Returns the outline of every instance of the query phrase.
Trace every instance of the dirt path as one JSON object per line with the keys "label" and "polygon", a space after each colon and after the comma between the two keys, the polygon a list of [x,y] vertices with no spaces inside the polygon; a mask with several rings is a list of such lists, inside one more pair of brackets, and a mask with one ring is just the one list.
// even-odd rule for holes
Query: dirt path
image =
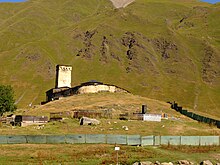
{"label": "dirt path", "polygon": [[123,6],[123,8],[130,4],[131,3],[135,1],[136,0],[110,0],[116,8],[122,8]]}

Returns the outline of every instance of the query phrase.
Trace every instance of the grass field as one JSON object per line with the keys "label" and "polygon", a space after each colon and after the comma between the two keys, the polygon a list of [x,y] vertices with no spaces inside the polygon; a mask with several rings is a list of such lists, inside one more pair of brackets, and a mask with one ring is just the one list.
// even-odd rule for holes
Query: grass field
{"label": "grass field", "polygon": [[[220,136],[220,130],[216,127],[198,123],[193,121],[182,120],[178,121],[166,120],[162,120],[162,122],[158,123],[151,122],[133,121],[108,120],[101,119],[101,125],[93,126],[80,126],[78,120],[74,119],[67,119],[61,122],[51,122],[45,125],[43,129],[38,129],[38,126],[15,127],[7,126],[1,127],[0,134],[3,135],[18,135],[36,134],[34,135],[43,134],[92,134],[122,134],[153,135],[185,135],[192,136],[207,135],[205,136],[211,135],[215,135]],[[130,129],[126,131],[121,127],[126,126]]]}
{"label": "grass field", "polygon": [[[126,93],[97,93],[99,94],[74,95],[76,96],[67,97],[60,100],[54,101],[44,105],[35,107],[28,109],[23,109],[16,112],[17,114],[43,116],[49,116],[50,112],[59,112],[75,110],[79,109],[82,110],[96,110],[97,112],[101,112],[104,110],[108,110],[112,111],[112,119],[97,119],[101,121],[100,125],[94,126],[79,126],[79,119],[69,119],[67,118],[62,121],[52,122],[48,122],[43,129],[37,129],[36,125],[24,127],[20,127],[4,126],[0,129],[0,134],[9,134],[7,135],[16,134],[86,134],[90,133],[99,134],[128,134],[151,135],[213,135],[220,135],[220,130],[216,126],[212,126],[207,124],[200,123],[184,116],[170,108],[170,104],[155,100]],[[128,112],[131,116],[135,112],[141,112],[141,105],[145,103],[148,107],[147,112],[149,113],[160,114],[164,113],[168,115],[169,119],[163,119],[162,122],[146,122],[134,120],[119,120],[119,114]],[[130,129],[126,131],[121,127],[126,126]]]}
{"label": "grass field", "polygon": [[[0,145],[1,152],[0,159],[0,164],[23,164],[21,165],[30,164],[64,164],[85,165],[112,164],[116,164],[116,154],[114,150],[114,145],[69,145],[65,144],[59,145],[35,145]],[[144,147],[124,146],[120,146],[119,156],[119,160],[120,164],[130,165],[138,161],[149,161],[172,162],[176,164],[178,160],[188,160],[196,164],[197,164],[204,160],[209,160],[215,163],[220,162],[220,147],[178,147],[180,146],[173,147],[169,146],[153,147]]]}

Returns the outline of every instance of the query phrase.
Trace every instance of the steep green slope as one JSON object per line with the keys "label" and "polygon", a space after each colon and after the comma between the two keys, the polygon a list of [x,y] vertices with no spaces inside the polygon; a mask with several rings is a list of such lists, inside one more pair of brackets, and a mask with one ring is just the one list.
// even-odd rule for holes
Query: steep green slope
{"label": "steep green slope", "polygon": [[68,64],[73,66],[72,85],[77,85],[82,82],[94,79],[120,86],[136,94],[166,101],[175,100],[179,103],[192,109],[220,117],[219,109],[220,105],[220,23],[218,18],[220,14],[220,5],[211,5],[193,0],[189,1],[179,0],[138,0],[123,9],[115,9],[109,1],[105,0],[31,0],[25,3],[13,4],[0,4],[0,63],[1,67],[0,74],[2,84],[12,84],[16,90],[16,95],[19,105],[24,107],[33,102],[35,104],[45,99],[45,91],[55,86],[55,64]]}

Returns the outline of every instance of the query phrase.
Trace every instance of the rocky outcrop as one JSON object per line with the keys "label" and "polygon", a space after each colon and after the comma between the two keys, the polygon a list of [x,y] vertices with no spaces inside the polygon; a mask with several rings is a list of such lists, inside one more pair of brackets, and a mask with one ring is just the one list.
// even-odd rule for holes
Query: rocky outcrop
{"label": "rocky outcrop", "polygon": [[100,49],[101,56],[100,61],[107,62],[107,57],[108,59],[107,55],[108,47],[108,41],[106,36],[103,36],[103,39],[101,45],[101,51]]}
{"label": "rocky outcrop", "polygon": [[[177,161],[177,163],[168,162],[170,163],[165,162],[161,163],[158,161],[157,161],[154,163],[153,163],[149,161],[136,162],[132,165],[175,165],[173,164],[182,165],[191,165],[195,164],[187,160],[178,160],[180,161]],[[210,160],[206,160],[204,161],[203,161],[199,164],[202,165],[213,165],[213,164]],[[215,164],[218,165],[218,164],[219,163]]]}
{"label": "rocky outcrop", "polygon": [[164,162],[160,164],[163,165],[173,165],[173,163],[172,162],[166,163],[168,162]]}
{"label": "rocky outcrop", "polygon": [[204,161],[203,161],[199,164],[202,165],[213,165],[213,164],[210,160],[206,160]]}
{"label": "rocky outcrop", "polygon": [[123,46],[127,47],[127,51],[126,54],[128,59],[131,60],[132,60],[136,52],[135,47],[134,47],[137,43],[134,33],[130,32],[126,32],[123,37],[122,36],[121,42]]}
{"label": "rocky outcrop", "polygon": [[180,160],[176,162],[178,163],[176,164],[181,165],[193,165],[193,163],[187,160]]}
{"label": "rocky outcrop", "polygon": [[142,162],[136,162],[132,165],[153,165],[155,164],[149,161],[144,161]]}
{"label": "rocky outcrop", "polygon": [[91,47],[93,46],[92,43],[92,37],[98,32],[94,30],[95,31],[87,31],[82,35],[80,34],[74,37],[75,38],[79,38],[79,37],[83,39],[83,45],[85,46],[78,51],[77,56],[81,56],[81,54],[83,58],[84,58],[90,59],[92,56]]}
{"label": "rocky outcrop", "polygon": [[100,124],[100,121],[99,120],[86,117],[82,117],[80,120],[80,125],[96,125]]}
{"label": "rocky outcrop", "polygon": [[213,65],[214,67],[217,60],[218,62],[217,57],[212,47],[207,45],[205,45],[204,50],[204,57],[202,61],[203,66],[202,73],[202,78],[204,82],[208,83],[212,83],[214,80],[219,74],[218,71],[213,67]]}
{"label": "rocky outcrop", "polygon": [[167,39],[161,38],[163,39],[153,39],[152,42],[156,47],[156,49],[161,55],[164,60],[169,59],[170,57],[170,53],[168,52],[172,51],[176,53],[178,49],[176,44],[171,42],[172,41],[165,40]]}

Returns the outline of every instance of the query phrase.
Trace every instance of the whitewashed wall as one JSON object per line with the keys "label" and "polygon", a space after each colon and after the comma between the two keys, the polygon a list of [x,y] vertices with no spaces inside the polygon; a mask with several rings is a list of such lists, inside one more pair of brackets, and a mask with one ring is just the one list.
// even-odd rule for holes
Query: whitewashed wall
{"label": "whitewashed wall", "polygon": [[78,89],[78,93],[80,94],[91,93],[106,92],[110,92],[113,93],[117,91],[117,88],[115,86],[101,85],[91,85],[87,86],[82,86],[82,87]]}
{"label": "whitewashed wall", "polygon": [[161,115],[153,114],[144,114],[143,116],[143,120],[146,121],[152,121],[161,122]]}

